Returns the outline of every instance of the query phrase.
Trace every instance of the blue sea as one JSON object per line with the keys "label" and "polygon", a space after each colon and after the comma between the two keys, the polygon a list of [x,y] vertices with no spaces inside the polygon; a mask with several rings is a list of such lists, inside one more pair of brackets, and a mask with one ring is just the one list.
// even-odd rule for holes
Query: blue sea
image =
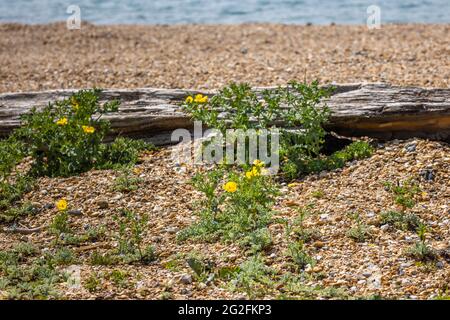
{"label": "blue sea", "polygon": [[121,0],[0,0],[0,22],[43,23],[59,21],[64,21],[71,15],[66,12],[69,5],[76,5],[80,8],[81,20],[87,21],[98,24],[149,24],[228,23],[263,22],[302,24],[310,23],[317,24],[365,24],[368,17],[367,8],[371,5],[379,5],[381,16],[381,23],[450,23],[450,0],[273,0]]}

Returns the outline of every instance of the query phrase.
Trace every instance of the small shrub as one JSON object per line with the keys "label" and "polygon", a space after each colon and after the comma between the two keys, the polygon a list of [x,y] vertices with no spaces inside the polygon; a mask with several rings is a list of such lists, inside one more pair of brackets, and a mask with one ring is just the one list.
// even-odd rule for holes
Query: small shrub
{"label": "small shrub", "polygon": [[129,169],[124,169],[121,174],[115,179],[113,187],[114,191],[123,192],[130,192],[134,191],[138,189],[143,180],[140,178],[135,176]]}
{"label": "small shrub", "polygon": [[101,143],[109,129],[109,122],[101,119],[104,114],[118,110],[119,103],[115,101],[105,103],[100,106],[99,99],[100,90],[81,90],[70,98],[50,104],[41,111],[34,110],[22,117],[22,127],[17,130],[17,135],[25,142],[28,152],[34,160],[32,170],[37,175],[60,176],[68,176],[89,170],[101,160]]}
{"label": "small shrub", "polygon": [[314,259],[305,251],[303,242],[297,242],[291,243],[288,245],[288,249],[287,254],[291,259],[297,269],[302,270],[308,265],[309,265],[313,266],[315,263]]}
{"label": "small shrub", "polygon": [[143,240],[148,220],[147,215],[138,215],[131,211],[127,210],[122,210],[121,214],[114,217],[119,227],[119,231],[116,237],[118,246],[117,250],[122,257],[123,261],[127,263],[140,262],[146,264],[153,262],[157,257],[154,248],[151,246],[144,246]]}
{"label": "small shrub", "polygon": [[416,231],[422,223],[420,219],[417,215],[398,212],[396,211],[390,211],[381,213],[381,224],[388,224],[394,226],[394,227],[405,231],[407,230],[412,231]]}
{"label": "small shrub", "polygon": [[393,193],[394,197],[394,202],[402,207],[404,212],[407,208],[412,209],[416,203],[415,196],[417,194],[421,191],[417,184],[416,184],[411,180],[405,180],[407,181],[399,182],[395,185],[389,182],[384,183],[386,190],[387,190]]}
{"label": "small shrub", "polygon": [[227,241],[235,241],[244,246],[250,246],[254,250],[266,248],[269,243],[270,235],[264,230],[270,222],[275,197],[278,193],[278,189],[270,177],[260,174],[264,169],[258,161],[258,165],[254,165],[245,172],[235,171],[226,172],[222,169],[217,169],[201,175],[197,175],[193,180],[193,186],[204,194],[204,199],[197,204],[200,209],[196,212],[200,218],[199,222],[182,231],[178,235],[178,240],[184,240],[188,238],[211,241],[218,238]]}
{"label": "small shrub", "polygon": [[147,150],[153,150],[155,149],[154,145],[147,143],[142,140],[135,140],[122,137],[117,137],[112,143],[103,145],[102,158],[101,162],[96,166],[101,169],[115,169],[132,166],[138,162],[140,152]]}
{"label": "small shrub", "polygon": [[234,279],[230,281],[230,286],[232,291],[244,291],[250,299],[253,299],[264,296],[271,288],[273,284],[272,278],[275,272],[270,268],[266,266],[261,256],[256,255],[243,262],[236,271],[231,273],[234,277]]}
{"label": "small shrub", "polygon": [[417,260],[424,262],[437,260],[437,254],[434,249],[427,245],[426,240],[427,227],[425,225],[421,224],[417,230],[417,233],[419,237],[419,241],[418,241],[411,247],[407,250],[407,254]]}

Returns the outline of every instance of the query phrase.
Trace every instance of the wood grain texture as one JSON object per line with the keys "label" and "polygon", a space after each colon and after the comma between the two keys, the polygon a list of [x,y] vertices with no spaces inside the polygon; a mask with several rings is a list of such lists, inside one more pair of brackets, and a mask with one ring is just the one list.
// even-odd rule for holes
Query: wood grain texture
{"label": "wood grain texture", "polygon": [[[431,89],[412,87],[401,87],[378,83],[366,84],[338,84],[334,93],[326,102],[332,113],[326,128],[342,135],[359,136],[368,136],[385,139],[417,137],[449,141],[450,137],[450,89]],[[170,143],[170,133],[177,128],[192,128],[192,122],[187,114],[181,111],[179,104],[189,94],[194,94],[198,92],[189,90],[144,88],[129,90],[125,89],[103,90],[101,97],[102,101],[118,99],[122,102],[119,111],[104,117],[112,122],[112,136],[119,134],[126,136],[153,140],[158,144]],[[28,111],[34,106],[40,108],[52,101],[68,98],[75,90],[55,90],[51,91],[0,94],[0,135],[5,136],[20,125],[20,116]],[[200,92],[211,97],[215,92]]]}

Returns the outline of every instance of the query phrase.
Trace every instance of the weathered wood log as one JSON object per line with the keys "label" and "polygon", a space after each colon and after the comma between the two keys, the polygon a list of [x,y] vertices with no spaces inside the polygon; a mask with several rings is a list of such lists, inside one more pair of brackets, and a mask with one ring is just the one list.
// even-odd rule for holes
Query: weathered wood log
{"label": "weathered wood log", "polygon": [[[430,89],[411,87],[400,87],[377,83],[371,84],[347,84],[335,85],[336,91],[326,102],[332,113],[327,129],[342,135],[355,136],[368,136],[385,139],[418,137],[448,141],[450,137],[450,89]],[[177,128],[192,128],[193,124],[188,115],[181,111],[179,104],[189,94],[198,93],[191,90],[145,88],[141,89],[123,90],[116,89],[104,90],[101,97],[102,101],[118,99],[122,102],[118,112],[106,116],[105,118],[111,121],[113,131],[112,135],[120,135],[147,139],[158,144],[170,143],[170,133]],[[33,106],[42,107],[53,101],[69,97],[75,90],[56,90],[39,92],[0,94],[0,135],[6,135],[20,125],[20,116],[30,110]],[[215,92],[200,92],[210,96]]]}

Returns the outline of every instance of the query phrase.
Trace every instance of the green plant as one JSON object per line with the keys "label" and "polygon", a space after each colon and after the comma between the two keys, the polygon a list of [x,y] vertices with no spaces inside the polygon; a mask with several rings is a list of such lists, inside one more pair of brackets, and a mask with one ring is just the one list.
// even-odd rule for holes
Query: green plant
{"label": "green plant", "polygon": [[142,140],[135,140],[122,137],[118,137],[111,143],[102,145],[102,153],[101,162],[95,167],[103,169],[117,169],[125,167],[129,167],[137,163],[139,159],[139,153],[146,150],[150,151],[155,149],[154,145],[147,143]]}
{"label": "green plant", "polygon": [[253,299],[264,296],[267,292],[271,290],[273,286],[273,276],[275,275],[275,271],[267,266],[265,264],[261,256],[257,255],[251,257],[240,265],[237,269],[229,274],[234,277],[229,284],[232,291],[244,291],[250,299]]}
{"label": "green plant", "polygon": [[151,246],[144,246],[144,235],[148,221],[148,217],[145,215],[140,215],[128,210],[122,210],[118,216],[115,216],[115,219],[118,224],[119,230],[117,237],[116,235],[118,246],[117,251],[122,257],[124,261],[128,263],[139,262],[146,264],[150,263],[156,260],[157,256],[153,247]]}
{"label": "green plant", "polygon": [[119,101],[111,101],[100,105],[99,101],[100,89],[82,90],[67,99],[50,104],[40,111],[35,109],[22,117],[22,127],[17,130],[17,134],[25,144],[28,152],[34,160],[32,170],[37,175],[60,176],[68,176],[89,170],[101,160],[101,143],[109,129],[109,122],[101,119],[104,114],[118,110]]}
{"label": "green plant", "polygon": [[29,176],[23,174],[19,174],[14,177],[13,181],[0,181],[0,210],[4,210],[4,212],[0,214],[0,220],[15,220],[18,216],[16,215],[17,211],[13,210],[22,210],[13,207],[15,203],[21,199],[22,195],[32,190],[35,184],[35,179]]}
{"label": "green plant", "polygon": [[437,260],[437,255],[434,249],[427,245],[426,240],[427,227],[423,223],[417,228],[417,233],[419,237],[419,241],[418,241],[411,247],[407,250],[407,254],[417,260],[424,262]]}
{"label": "green plant", "polygon": [[343,149],[335,152],[329,156],[321,155],[312,158],[294,157],[287,155],[283,156],[283,161],[281,169],[286,179],[293,179],[302,174],[306,174],[337,169],[343,167],[349,161],[363,159],[371,156],[373,152],[373,149],[367,141],[356,141],[347,146]]}
{"label": "green plant", "polygon": [[58,298],[58,293],[56,289],[56,284],[65,280],[64,275],[55,269],[53,261],[41,256],[39,251],[33,246],[29,244],[21,244],[9,250],[0,251],[0,290],[7,294],[9,299],[39,299]]}
{"label": "green plant", "polygon": [[357,242],[365,242],[367,238],[369,238],[371,235],[369,231],[368,227],[361,219],[360,215],[357,213],[348,214],[353,221],[354,219],[354,223],[352,227],[347,231],[346,235],[350,238]]}
{"label": "green plant", "polygon": [[119,261],[118,257],[113,254],[109,252],[102,254],[98,251],[93,251],[90,257],[90,264],[93,265],[101,265],[105,266],[114,265],[118,263]]}
{"label": "green plant", "polygon": [[69,216],[67,212],[68,211],[62,211],[57,214],[53,219],[52,223],[50,224],[49,228],[51,232],[59,237],[61,234],[72,233],[72,230],[70,226],[69,220]]}
{"label": "green plant", "polygon": [[285,227],[285,234],[288,241],[290,241],[290,237],[294,236],[296,240],[306,243],[312,240],[320,237],[320,232],[315,229],[306,229],[304,225],[304,221],[311,213],[311,206],[307,206],[303,207],[296,207],[297,214],[294,219],[290,222],[287,220],[284,221]]}
{"label": "green plant", "polygon": [[101,284],[101,279],[98,273],[91,273],[84,283],[84,287],[90,292],[93,293],[99,290],[99,288]]}
{"label": "green plant", "polygon": [[131,192],[137,190],[139,186],[142,182],[143,181],[141,178],[137,177],[128,169],[124,169],[120,175],[115,179],[113,188],[115,191],[122,192]]}
{"label": "green plant", "polygon": [[56,265],[68,265],[73,264],[76,260],[75,254],[74,253],[72,249],[65,247],[63,247],[59,249],[50,257]]}
{"label": "green plant", "polygon": [[211,261],[207,260],[202,256],[196,253],[190,253],[186,260],[187,263],[190,268],[194,271],[196,279],[201,282],[203,282],[208,279],[207,278],[209,274],[213,271],[213,264]]}
{"label": "green plant", "polygon": [[403,212],[391,211],[381,213],[381,224],[388,224],[393,226],[396,228],[403,230],[416,231],[422,223],[420,219],[417,215],[413,214],[408,214]]}
{"label": "green plant", "polygon": [[25,155],[25,145],[17,136],[13,134],[7,138],[0,141],[0,183],[5,182],[13,170],[22,160]]}
{"label": "green plant", "polygon": [[324,191],[319,189],[320,190],[313,191],[311,195],[315,198],[317,199],[321,199],[324,198],[325,194]]}
{"label": "green plant", "polygon": [[315,261],[305,250],[303,242],[299,241],[298,242],[290,243],[288,245],[287,256],[291,259],[295,266],[297,270],[302,270],[308,265],[313,266],[315,265]]}
{"label": "green plant", "polygon": [[222,169],[216,169],[203,175],[199,175],[193,179],[193,185],[206,196],[197,206],[201,209],[196,212],[200,218],[199,222],[182,231],[178,235],[179,240],[190,238],[210,241],[219,238],[225,241],[234,241],[243,246],[250,246],[254,251],[266,248],[271,243],[269,231],[265,230],[271,219],[272,208],[278,189],[270,177],[261,174],[264,168],[256,161],[259,165],[254,165],[245,172],[241,172],[237,170],[227,172]]}
{"label": "green plant", "polygon": [[119,287],[124,288],[128,287],[128,280],[129,274],[125,271],[118,269],[114,269],[108,276],[109,280],[111,280],[115,285]]}
{"label": "green plant", "polygon": [[352,227],[347,231],[346,235],[350,238],[357,242],[365,242],[370,235],[366,225],[362,224],[356,224],[356,225]]}
{"label": "green plant", "polygon": [[408,207],[409,209],[413,208],[416,203],[415,199],[415,195],[421,191],[417,184],[416,184],[410,179],[402,182],[397,181],[395,185],[391,182],[387,182],[384,184],[386,189],[387,190],[393,193],[394,197],[394,202],[402,207],[402,211],[405,211]]}
{"label": "green plant", "polygon": [[2,213],[0,215],[0,222],[4,221],[5,222],[11,222],[16,221],[21,217],[32,215],[38,212],[39,210],[32,204],[28,202],[26,202],[17,207],[11,207],[7,209]]}

